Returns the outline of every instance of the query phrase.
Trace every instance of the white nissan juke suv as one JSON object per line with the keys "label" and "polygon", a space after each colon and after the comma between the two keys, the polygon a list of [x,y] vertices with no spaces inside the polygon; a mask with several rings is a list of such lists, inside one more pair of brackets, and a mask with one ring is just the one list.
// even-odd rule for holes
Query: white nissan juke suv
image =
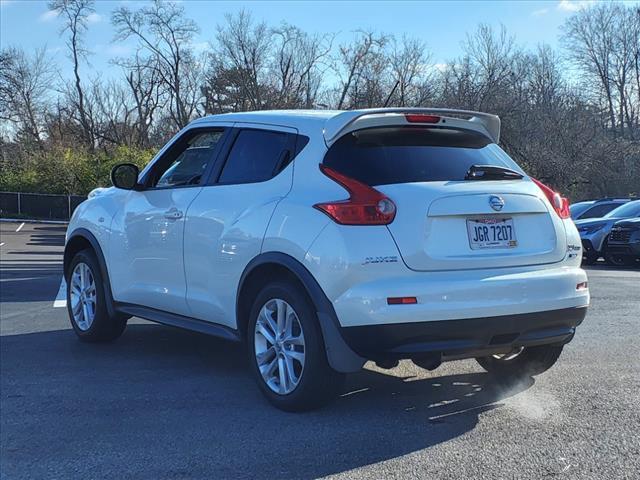
{"label": "white nissan juke suv", "polygon": [[133,164],[119,164],[112,172],[113,187],[96,192],[76,209],[68,228],[64,258],[68,311],[75,334],[85,341],[111,341],[121,335],[132,316],[246,343],[252,370],[263,393],[276,407],[291,411],[309,410],[327,403],[339,390],[345,373],[359,371],[368,359],[387,369],[406,359],[431,370],[444,361],[471,357],[496,377],[511,378],[539,374],[552,366],[585,317],[589,296],[579,234],[570,218],[567,199],[529,176],[499,147],[500,121],[496,115],[459,110],[393,108],[346,111],[267,111],[216,115],[196,120],[177,134],[140,173]]}

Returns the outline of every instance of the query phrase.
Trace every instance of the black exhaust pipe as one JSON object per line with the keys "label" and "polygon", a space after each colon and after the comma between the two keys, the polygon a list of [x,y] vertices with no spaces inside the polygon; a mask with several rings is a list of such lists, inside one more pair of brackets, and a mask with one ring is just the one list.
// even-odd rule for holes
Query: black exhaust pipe
{"label": "black exhaust pipe", "polygon": [[375,362],[376,366],[380,368],[387,369],[391,369],[397,367],[399,364],[399,360],[395,359],[380,359]]}
{"label": "black exhaust pipe", "polygon": [[422,368],[429,370],[429,371],[434,370],[442,364],[442,360],[441,355],[436,355],[432,356],[422,357],[412,359],[412,362],[416,365]]}

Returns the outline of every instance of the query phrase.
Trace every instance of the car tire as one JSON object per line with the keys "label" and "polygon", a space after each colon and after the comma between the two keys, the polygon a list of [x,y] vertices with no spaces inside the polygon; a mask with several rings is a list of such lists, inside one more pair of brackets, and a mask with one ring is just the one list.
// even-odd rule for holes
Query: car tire
{"label": "car tire", "polygon": [[88,249],[79,252],[73,257],[68,271],[67,286],[67,308],[71,324],[76,334],[82,341],[91,342],[106,342],[115,340],[122,334],[126,326],[128,317],[120,314],[110,316],[107,308],[103,280],[97,259],[93,251]]}
{"label": "car tire", "polygon": [[563,349],[563,345],[542,345],[544,346],[525,347],[516,356],[502,355],[495,355],[476,358],[476,361],[488,372],[502,378],[508,379],[525,378],[538,375],[550,369],[557,361]]}
{"label": "car tire", "polygon": [[335,398],[343,386],[344,374],[335,371],[329,366],[321,330],[315,308],[304,290],[294,283],[279,281],[265,285],[256,297],[250,312],[247,331],[247,341],[250,367],[262,392],[273,405],[279,409],[291,412],[298,412],[316,409],[326,405]]}
{"label": "car tire", "polygon": [[584,265],[594,265],[597,261],[599,257],[597,254],[586,254],[583,256],[582,263]]}

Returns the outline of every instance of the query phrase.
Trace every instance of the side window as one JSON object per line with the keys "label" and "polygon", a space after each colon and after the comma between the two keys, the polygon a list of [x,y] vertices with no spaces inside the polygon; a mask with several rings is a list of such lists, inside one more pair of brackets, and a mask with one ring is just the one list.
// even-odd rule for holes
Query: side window
{"label": "side window", "polygon": [[610,211],[619,206],[620,204],[610,203],[608,204],[597,205],[590,208],[580,216],[580,219],[596,218],[600,218],[606,214]]}
{"label": "side window", "polygon": [[278,173],[281,169],[290,160],[291,154],[289,150],[291,135],[286,133],[273,131],[248,129],[239,131],[219,178],[219,183],[254,183],[268,180]]}
{"label": "side window", "polygon": [[165,154],[154,171],[148,185],[153,188],[166,188],[200,184],[208,167],[214,160],[216,148],[224,132],[221,128],[214,130],[200,131],[192,135],[186,134],[185,139],[179,139],[171,150]]}

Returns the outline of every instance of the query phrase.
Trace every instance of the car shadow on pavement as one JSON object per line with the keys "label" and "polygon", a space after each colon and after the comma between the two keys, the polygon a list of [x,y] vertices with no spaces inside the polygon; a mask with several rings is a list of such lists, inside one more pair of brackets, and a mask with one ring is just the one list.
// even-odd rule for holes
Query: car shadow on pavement
{"label": "car shadow on pavement", "polygon": [[42,246],[64,246],[65,239],[66,225],[59,226],[35,226],[28,242],[27,245]]}
{"label": "car shadow on pavement", "polygon": [[640,259],[634,263],[627,265],[611,265],[603,261],[599,261],[594,264],[582,264],[581,268],[585,269],[587,272],[591,270],[598,271],[638,271],[640,268]]}
{"label": "car shadow on pavement", "polygon": [[150,478],[314,478],[346,471],[408,454],[457,438],[476,427],[480,413],[501,406],[499,402],[532,386],[533,379],[511,387],[500,386],[484,373],[405,378],[370,370],[348,376],[345,393],[326,409],[302,414],[283,413],[269,406],[250,377],[246,353],[239,345],[198,334],[146,323],[130,324],[122,338],[111,344],[86,344],[78,341],[70,330],[3,336],[1,352],[1,463],[6,478],[79,477]]}
{"label": "car shadow on pavement", "polygon": [[30,258],[25,261],[3,261],[0,265],[0,278],[2,282],[0,289],[0,303],[11,302],[28,302],[43,301],[52,302],[59,288],[62,275],[62,263],[39,258]]}

